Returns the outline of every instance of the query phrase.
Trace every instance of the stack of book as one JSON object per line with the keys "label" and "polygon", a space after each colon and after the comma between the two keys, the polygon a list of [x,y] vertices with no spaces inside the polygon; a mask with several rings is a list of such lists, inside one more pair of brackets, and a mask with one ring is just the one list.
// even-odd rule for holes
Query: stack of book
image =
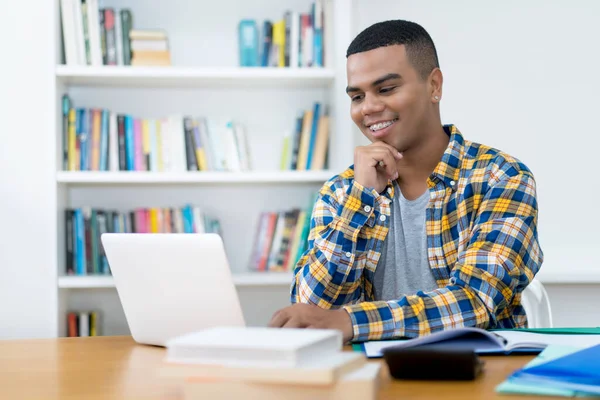
{"label": "stack of book", "polygon": [[208,215],[197,206],[187,204],[182,207],[165,208],[161,207],[140,207],[126,211],[97,208],[87,206],[65,209],[65,218],[66,234],[65,243],[66,271],[67,275],[110,275],[111,271],[100,238],[103,233],[216,233],[222,235],[220,220]]}
{"label": "stack of book", "polygon": [[76,107],[69,95],[64,93],[62,100],[62,162],[64,171],[142,171],[165,172],[200,171],[247,171],[253,168],[250,151],[249,137],[243,124],[232,120],[222,123],[211,118],[177,114],[147,118],[98,107]]}
{"label": "stack of book", "polygon": [[249,263],[249,270],[258,272],[292,271],[307,247],[307,241],[310,225],[311,210],[307,209],[295,208],[283,211],[264,211],[260,213]]}
{"label": "stack of book", "polygon": [[159,30],[136,30],[129,31],[130,44],[132,53],[131,66],[171,66],[171,59],[166,32]]}
{"label": "stack of book", "polygon": [[310,3],[310,8],[303,10],[286,9],[281,18],[264,20],[250,19],[241,20],[238,26],[239,64],[243,67],[286,67],[290,68],[315,67],[325,67],[325,34],[327,15],[330,11],[323,0],[316,0]]}
{"label": "stack of book", "polygon": [[63,42],[64,56],[64,64],[69,65],[105,66],[110,65],[131,65],[131,54],[129,34],[133,26],[132,9],[126,8],[102,7],[102,1],[96,0],[60,0],[61,29]]}
{"label": "stack of book", "polygon": [[293,131],[288,133],[284,136],[280,167],[283,170],[322,170],[328,168],[329,138],[329,113],[327,105],[323,105],[319,102],[315,102],[312,108],[299,111],[294,122]]}
{"label": "stack of book", "polygon": [[[545,350],[523,368],[514,372],[502,383],[496,387],[496,392],[506,394],[518,394],[569,397],[600,397],[600,349],[600,345],[595,345],[583,348],[567,345],[549,345]],[[580,345],[579,334],[574,334],[573,343]]]}
{"label": "stack of book", "polygon": [[81,310],[79,311],[69,311],[67,314],[67,337],[79,337],[100,336],[101,334],[100,329],[99,314],[101,314],[97,311],[86,310],[86,311]]}
{"label": "stack of book", "polygon": [[266,399],[337,399],[358,398],[362,400],[375,399],[380,381],[381,362],[370,363],[362,353],[342,351],[342,341],[341,332],[334,330],[263,328],[258,327],[218,327],[184,335],[167,342],[167,355],[160,373],[162,379],[176,380],[181,383],[185,400],[208,399],[255,398]]}

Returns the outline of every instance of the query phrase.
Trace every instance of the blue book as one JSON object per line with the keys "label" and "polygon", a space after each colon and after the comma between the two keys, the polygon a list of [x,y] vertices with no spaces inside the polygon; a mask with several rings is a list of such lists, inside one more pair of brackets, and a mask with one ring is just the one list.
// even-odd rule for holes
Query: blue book
{"label": "blue book", "polygon": [[109,118],[109,113],[107,109],[101,109],[101,126],[100,149],[100,160],[99,171],[108,171],[108,142]]}
{"label": "blue book", "polygon": [[311,170],[311,164],[315,146],[319,120],[320,116],[320,103],[316,102],[314,106],[312,124],[309,144],[308,149],[307,159],[306,166],[306,170]]}
{"label": "blue book", "polygon": [[313,35],[313,53],[314,51],[313,60],[313,65],[316,67],[323,67],[323,4],[321,0],[317,0],[312,6],[312,11],[313,27],[314,31]]}
{"label": "blue book", "polygon": [[238,28],[238,36],[239,50],[240,66],[247,67],[255,67],[259,65],[258,63],[259,59],[258,28],[255,20],[246,19],[241,21],[240,22]]}
{"label": "blue book", "polygon": [[76,111],[76,133],[77,139],[80,145],[80,149],[79,160],[80,164],[79,167],[80,171],[85,171],[87,166],[86,161],[87,136],[85,128],[86,127],[85,114],[85,109],[79,107]]}
{"label": "blue book", "polygon": [[261,59],[260,66],[265,67],[269,66],[269,59],[271,51],[272,41],[272,22],[268,20],[263,22],[262,45]]}
{"label": "blue book", "polygon": [[193,215],[191,206],[187,205],[182,208],[182,214],[184,233],[194,233],[193,222]]}
{"label": "blue book", "polygon": [[128,171],[135,171],[135,156],[134,137],[134,133],[133,118],[129,115],[125,115],[125,137],[126,159],[126,166]]}
{"label": "blue book", "polygon": [[[527,379],[521,379],[514,377],[509,377],[495,388],[495,392],[506,394],[537,395],[551,396],[570,397],[584,397],[595,396],[572,390],[556,388],[529,382]],[[575,352],[580,351],[579,347],[560,345],[550,345],[531,361],[526,364],[525,368],[539,365]],[[547,328],[551,330],[556,328]]]}
{"label": "blue book", "polygon": [[513,373],[510,379],[518,379],[521,383],[526,382],[553,388],[570,390],[600,395],[600,344],[583,349],[541,364],[523,368]]}
{"label": "blue book", "polygon": [[81,208],[77,208],[74,210],[75,216],[75,242],[76,240],[75,252],[77,256],[75,271],[76,275],[86,275],[86,257],[85,234],[85,228],[83,212]]}

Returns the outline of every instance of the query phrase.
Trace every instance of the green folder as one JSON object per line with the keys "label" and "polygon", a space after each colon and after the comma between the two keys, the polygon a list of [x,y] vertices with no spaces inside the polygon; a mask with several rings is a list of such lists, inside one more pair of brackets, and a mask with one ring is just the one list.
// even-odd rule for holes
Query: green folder
{"label": "green folder", "polygon": [[556,328],[529,328],[507,329],[492,329],[489,331],[516,331],[537,333],[544,334],[571,334],[575,335],[582,334],[600,334],[600,327],[558,327]]}
{"label": "green folder", "polygon": [[[534,385],[530,383],[520,383],[518,378],[512,379],[509,378],[496,387],[495,392],[503,394],[527,394],[553,396],[570,397],[594,397],[598,398],[598,396],[593,394],[589,394],[572,390],[547,387],[538,384]],[[526,367],[534,366],[557,358],[562,357],[574,352],[581,350],[581,348],[569,346],[550,345],[535,358],[528,363]],[[579,329],[587,329],[585,328],[576,328]],[[596,328],[587,328],[590,329],[598,329]]]}

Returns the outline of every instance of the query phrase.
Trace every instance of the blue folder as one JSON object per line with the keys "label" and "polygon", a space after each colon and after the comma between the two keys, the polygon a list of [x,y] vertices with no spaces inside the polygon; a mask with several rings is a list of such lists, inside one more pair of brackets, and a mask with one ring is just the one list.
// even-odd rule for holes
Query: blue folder
{"label": "blue folder", "polygon": [[526,367],[517,371],[512,374],[511,378],[515,378],[522,382],[528,382],[555,388],[579,391],[596,394],[600,395],[600,345],[595,345],[535,366]]}

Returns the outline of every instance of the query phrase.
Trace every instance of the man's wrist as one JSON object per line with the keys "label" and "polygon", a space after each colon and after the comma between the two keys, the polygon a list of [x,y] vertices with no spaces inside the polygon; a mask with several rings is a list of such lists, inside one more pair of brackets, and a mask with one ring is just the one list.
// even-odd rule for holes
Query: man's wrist
{"label": "man's wrist", "polygon": [[352,340],[354,336],[354,329],[353,325],[352,320],[349,313],[344,308],[340,308],[342,309],[336,310],[338,323],[336,323],[338,329],[342,331],[344,343],[348,342]]}

